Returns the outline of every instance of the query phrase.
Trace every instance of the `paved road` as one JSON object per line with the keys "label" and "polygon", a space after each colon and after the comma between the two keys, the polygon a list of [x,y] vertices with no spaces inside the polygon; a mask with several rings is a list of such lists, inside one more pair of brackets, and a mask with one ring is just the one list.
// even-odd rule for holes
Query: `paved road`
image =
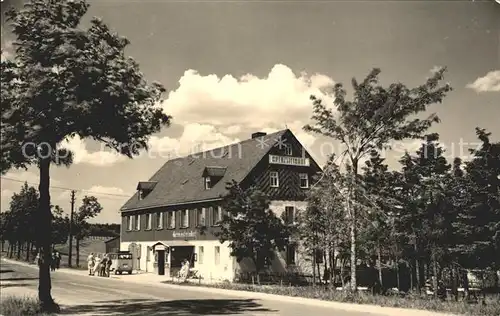
{"label": "paved road", "polygon": [[[78,305],[64,307],[64,314],[79,315],[85,314],[90,315],[170,315],[175,316],[208,315],[298,315],[331,316],[368,316],[374,314],[341,311],[323,307],[314,307],[293,303],[262,300],[253,300],[215,294],[165,288],[160,285],[146,285],[130,283],[103,278],[82,276],[59,272],[52,273],[53,295],[57,302],[58,295],[63,297],[66,302],[72,297]],[[0,274],[1,288],[12,287],[21,287],[36,290],[38,270],[35,268],[2,262]]]}

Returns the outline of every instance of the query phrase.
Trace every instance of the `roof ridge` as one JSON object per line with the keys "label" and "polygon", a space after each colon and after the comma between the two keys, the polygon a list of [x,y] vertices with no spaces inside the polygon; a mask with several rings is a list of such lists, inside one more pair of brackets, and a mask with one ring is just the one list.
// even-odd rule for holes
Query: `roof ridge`
{"label": "roof ridge", "polygon": [[[196,156],[210,152],[215,150],[222,149],[236,145],[241,144],[252,141],[254,141],[258,138],[261,138],[259,137],[255,138],[253,138],[242,140],[243,141],[233,143],[219,147],[214,148],[207,150],[189,154],[189,155],[174,158],[168,161],[172,161],[178,159],[183,159],[191,157],[196,155]],[[261,136],[264,137],[286,132],[289,129],[284,129],[268,134]],[[194,157],[195,159],[199,157]]]}

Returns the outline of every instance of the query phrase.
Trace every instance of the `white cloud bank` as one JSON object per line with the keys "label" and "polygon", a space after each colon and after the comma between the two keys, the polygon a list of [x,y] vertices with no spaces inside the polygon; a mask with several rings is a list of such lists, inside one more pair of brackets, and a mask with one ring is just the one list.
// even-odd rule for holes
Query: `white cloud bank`
{"label": "white cloud bank", "polygon": [[477,78],[474,82],[467,84],[466,87],[474,90],[478,93],[487,92],[500,92],[500,70],[496,70],[488,72],[485,76]]}
{"label": "white cloud bank", "polygon": [[[236,134],[246,133],[245,138],[249,138],[251,133],[257,131],[271,132],[282,129],[286,126],[292,130],[304,146],[311,146],[314,142],[314,136],[303,132],[302,127],[310,118],[312,109],[311,94],[319,97],[331,104],[331,96],[325,93],[325,88],[333,85],[333,79],[321,74],[308,75],[304,73],[297,75],[288,67],[278,63],[270,71],[268,75],[262,78],[249,74],[237,79],[231,75],[226,75],[220,78],[215,74],[203,75],[194,70],[187,70],[179,80],[180,86],[175,90],[170,92],[163,104],[166,113],[171,114],[174,118],[174,123],[184,125],[184,131],[181,137],[177,138],[152,136],[150,142],[150,151],[147,156],[157,158],[168,158],[174,156],[180,156],[202,150],[207,150],[240,141]],[[126,160],[126,158],[103,148],[97,152],[89,152],[81,139],[75,137],[63,145],[74,152],[74,164],[82,163],[98,166],[108,166]]]}

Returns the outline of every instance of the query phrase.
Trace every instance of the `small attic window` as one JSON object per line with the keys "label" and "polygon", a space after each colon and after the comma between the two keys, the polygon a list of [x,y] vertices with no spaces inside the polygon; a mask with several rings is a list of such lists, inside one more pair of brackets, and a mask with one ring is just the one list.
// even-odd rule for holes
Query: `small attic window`
{"label": "small attic window", "polygon": [[206,166],[204,170],[202,176],[204,179],[204,186],[205,190],[208,190],[212,188],[218,181],[224,177],[226,171],[226,167],[210,166],[211,167]]}
{"label": "small attic window", "polygon": [[143,200],[148,194],[152,192],[157,183],[158,182],[150,181],[145,181],[143,182],[139,182],[136,189],[137,189],[138,193],[138,198],[139,200]]}

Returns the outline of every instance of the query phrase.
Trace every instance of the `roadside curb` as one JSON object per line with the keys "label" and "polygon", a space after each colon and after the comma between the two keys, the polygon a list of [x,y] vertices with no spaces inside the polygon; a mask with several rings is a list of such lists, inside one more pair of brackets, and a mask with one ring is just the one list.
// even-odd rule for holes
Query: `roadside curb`
{"label": "roadside curb", "polygon": [[[107,280],[113,280],[128,283],[132,283],[159,286],[172,289],[206,293],[218,294],[250,299],[256,299],[277,301],[285,303],[292,303],[318,307],[331,308],[351,312],[361,312],[389,316],[458,316],[453,314],[422,310],[417,310],[362,304],[353,304],[313,299],[256,292],[235,290],[221,289],[194,285],[196,286],[168,284],[157,282],[153,282],[150,280],[138,280],[118,278],[111,277]],[[2,258],[2,261],[29,267],[36,268],[38,267],[35,265],[8,259]],[[86,274],[81,272],[71,270],[66,268],[63,268],[57,271],[64,273],[82,276],[86,276]]]}

